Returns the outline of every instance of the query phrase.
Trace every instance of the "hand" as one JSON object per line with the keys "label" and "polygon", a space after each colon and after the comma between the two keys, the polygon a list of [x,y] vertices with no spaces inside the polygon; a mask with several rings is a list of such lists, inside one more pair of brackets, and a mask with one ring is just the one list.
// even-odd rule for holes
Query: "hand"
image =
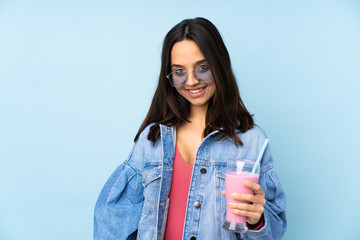
{"label": "hand", "polygon": [[[230,202],[229,205],[232,209],[232,212],[238,215],[245,216],[247,223],[254,225],[259,222],[264,211],[264,205],[266,204],[265,195],[260,185],[249,181],[245,181],[243,185],[254,191],[254,195],[252,194],[247,194],[233,193],[232,198],[237,200],[250,202],[248,203],[242,203]],[[225,197],[225,191],[222,191],[222,193]]]}

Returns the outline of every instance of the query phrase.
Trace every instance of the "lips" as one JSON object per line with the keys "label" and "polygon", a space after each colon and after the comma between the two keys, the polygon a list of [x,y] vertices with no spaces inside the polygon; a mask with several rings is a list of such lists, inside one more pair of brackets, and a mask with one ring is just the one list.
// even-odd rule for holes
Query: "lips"
{"label": "lips", "polygon": [[191,93],[197,93],[203,90],[205,87],[203,87],[203,88],[191,90],[187,90]]}
{"label": "lips", "polygon": [[186,90],[188,93],[190,97],[194,98],[201,97],[204,93],[206,90],[207,86],[204,86],[204,87],[193,89],[186,89]]}

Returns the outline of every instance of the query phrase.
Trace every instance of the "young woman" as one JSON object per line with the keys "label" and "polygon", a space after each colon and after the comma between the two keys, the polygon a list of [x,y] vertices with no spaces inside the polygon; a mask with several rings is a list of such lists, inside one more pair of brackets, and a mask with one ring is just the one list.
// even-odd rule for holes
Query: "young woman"
{"label": "young woman", "polygon": [[108,180],[101,192],[95,208],[94,231],[94,239],[164,239],[168,240],[181,239],[199,239],[203,240],[222,239],[280,239],[286,230],[285,203],[285,196],[273,167],[270,149],[267,147],[261,161],[259,184],[248,182],[244,184],[256,194],[234,194],[233,199],[248,201],[249,203],[232,203],[231,207],[234,213],[246,217],[249,232],[241,235],[221,228],[225,220],[226,202],[223,191],[225,187],[225,169],[229,158],[247,159],[255,161],[266,138],[265,133],[257,126],[241,100],[235,78],[232,71],[229,55],[221,37],[215,26],[209,21],[203,18],[196,18],[182,21],[170,30],[166,36],[163,44],[161,69],[158,85],[148,113],[135,138],[135,145],[127,160],[118,167]]}

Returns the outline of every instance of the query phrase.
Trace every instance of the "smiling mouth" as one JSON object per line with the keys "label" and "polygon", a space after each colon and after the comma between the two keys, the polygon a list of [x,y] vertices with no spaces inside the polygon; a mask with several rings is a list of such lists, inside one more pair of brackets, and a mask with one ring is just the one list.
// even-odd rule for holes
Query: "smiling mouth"
{"label": "smiling mouth", "polygon": [[203,87],[199,89],[189,90],[187,90],[191,93],[196,93],[200,92],[206,88],[207,87]]}

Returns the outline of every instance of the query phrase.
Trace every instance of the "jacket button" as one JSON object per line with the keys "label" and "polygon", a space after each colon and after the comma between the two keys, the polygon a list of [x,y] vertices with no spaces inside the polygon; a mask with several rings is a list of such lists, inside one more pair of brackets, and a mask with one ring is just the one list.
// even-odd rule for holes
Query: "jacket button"
{"label": "jacket button", "polygon": [[196,208],[200,208],[201,207],[201,203],[199,202],[195,202],[194,207]]}
{"label": "jacket button", "polygon": [[189,239],[192,240],[196,240],[196,238],[197,237],[193,236]]}
{"label": "jacket button", "polygon": [[203,175],[204,174],[207,172],[206,168],[201,168],[200,171]]}

